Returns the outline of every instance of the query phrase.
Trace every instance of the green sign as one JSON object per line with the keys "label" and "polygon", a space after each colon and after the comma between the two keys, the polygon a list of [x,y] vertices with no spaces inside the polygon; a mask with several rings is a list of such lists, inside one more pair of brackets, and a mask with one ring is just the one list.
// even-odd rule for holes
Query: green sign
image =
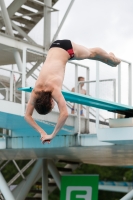
{"label": "green sign", "polygon": [[61,178],[61,196],[60,200],[97,200],[98,198],[98,185],[99,179],[98,175],[63,175]]}

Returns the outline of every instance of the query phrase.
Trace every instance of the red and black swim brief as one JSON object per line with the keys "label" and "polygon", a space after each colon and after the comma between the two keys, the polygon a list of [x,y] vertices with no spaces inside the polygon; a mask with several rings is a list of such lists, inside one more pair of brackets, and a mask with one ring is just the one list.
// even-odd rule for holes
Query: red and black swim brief
{"label": "red and black swim brief", "polygon": [[58,40],[54,41],[50,47],[51,48],[56,47],[61,48],[67,51],[70,56],[70,60],[71,59],[74,57],[74,53],[72,45],[70,40],[65,40],[67,39],[63,40]]}

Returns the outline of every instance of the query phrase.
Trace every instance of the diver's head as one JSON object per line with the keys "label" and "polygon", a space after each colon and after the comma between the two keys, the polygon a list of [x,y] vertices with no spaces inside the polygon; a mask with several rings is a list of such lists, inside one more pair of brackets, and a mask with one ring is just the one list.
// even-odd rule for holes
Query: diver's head
{"label": "diver's head", "polygon": [[40,93],[39,91],[39,95],[35,102],[35,108],[38,113],[42,115],[44,115],[50,112],[54,107],[55,103],[52,97],[52,93],[50,92],[41,91]]}

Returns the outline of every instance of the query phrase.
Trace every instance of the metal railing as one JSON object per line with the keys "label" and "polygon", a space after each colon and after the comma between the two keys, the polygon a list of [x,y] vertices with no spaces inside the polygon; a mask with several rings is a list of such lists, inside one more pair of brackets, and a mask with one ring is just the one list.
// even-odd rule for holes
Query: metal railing
{"label": "metal railing", "polygon": [[[6,90],[6,100],[8,100],[8,97],[10,101],[13,101],[13,95],[14,97],[14,102],[15,100],[16,95],[15,92],[15,88],[16,90],[14,79],[14,73],[18,74],[22,76],[22,72],[17,71],[13,69],[9,69],[0,67],[0,69],[6,71],[10,72],[10,88],[4,87],[6,88],[0,88],[1,91],[2,89]],[[9,98],[8,94],[9,96],[9,90],[10,92],[10,98]]]}
{"label": "metal railing", "polygon": [[[129,62],[122,59],[121,58],[121,62],[118,66],[118,95],[117,93],[118,97],[118,103],[121,103],[121,93],[122,89],[121,82],[122,81],[121,78],[122,70],[121,72],[121,67],[122,63],[124,63],[128,64],[128,105],[132,105],[132,64]],[[99,63],[100,62],[96,61],[96,98],[99,98],[99,73],[100,75],[99,70]],[[98,132],[99,126],[99,109],[96,109],[96,132]],[[115,98],[116,100],[116,95]]]}
{"label": "metal railing", "polygon": [[[80,108],[80,104],[78,104],[78,135],[80,135],[81,127],[81,121]],[[78,93],[80,93],[80,84],[84,83],[88,83],[86,84],[90,85],[88,84],[95,81],[79,81],[78,84]],[[87,105],[88,111],[88,113],[87,112],[86,115],[88,114],[88,120],[89,119],[90,119],[89,115],[90,111],[89,113],[89,107]],[[105,118],[101,115],[98,115],[104,119],[105,122]],[[116,91],[117,90],[114,90],[114,94]],[[111,78],[110,80],[112,80]],[[104,81],[103,79],[102,81]],[[116,85],[115,86],[116,88]],[[89,94],[89,96],[90,96],[90,95]],[[115,98],[115,95],[114,96]],[[95,117],[96,117],[96,116],[95,115]]]}
{"label": "metal railing", "polygon": [[5,90],[6,95],[5,98],[6,102],[8,100],[8,96],[9,90],[8,88],[0,88],[0,92],[1,91]]}
{"label": "metal railing", "polygon": [[[10,101],[12,101],[13,93],[14,92],[15,93],[15,91],[13,91],[13,73],[15,73],[20,74],[20,75],[22,79],[22,87],[25,87],[26,85],[26,72],[27,58],[27,54],[28,52],[34,54],[43,56],[45,58],[47,54],[46,52],[41,51],[41,52],[33,50],[33,49],[24,48],[23,51],[23,68],[22,72],[16,71],[13,69],[8,69],[0,67],[0,69],[5,70],[10,72]],[[99,83],[101,80],[99,80],[99,61],[96,61],[96,81],[90,81],[89,79],[90,75],[90,71],[89,67],[78,63],[77,62],[69,61],[69,63],[73,64],[75,68],[75,92],[79,92],[79,87],[82,82],[78,82],[78,71],[79,67],[85,68],[86,70],[86,80],[88,80],[83,82],[86,83],[96,82],[96,86],[95,93],[96,98],[99,98]],[[122,60],[124,63],[128,64],[128,104],[131,105],[132,103],[132,66],[130,62]],[[118,68],[118,103],[121,103],[121,90],[122,92],[121,83],[121,65],[119,65]],[[25,110],[25,92],[22,92],[21,98],[22,108],[22,116],[24,116]],[[99,113],[99,109],[96,109],[96,115],[95,113],[96,119],[96,131],[99,127],[99,119],[100,115]],[[75,118],[75,125],[76,129],[78,128],[78,133],[80,133],[80,131],[79,127],[77,127],[76,128],[77,124],[80,126],[80,123],[78,123],[77,122],[81,121],[80,116],[79,110],[78,113],[78,119]],[[0,88],[0,90],[5,90],[6,92],[6,100],[8,99],[9,91],[9,89],[7,88]],[[116,101],[116,83],[114,83],[114,101]],[[89,95],[89,84],[87,84],[86,87],[86,94]],[[89,107],[87,107],[86,111],[86,115],[89,120]],[[78,107],[77,103],[74,107]],[[112,79],[107,79],[110,80],[114,80]],[[105,80],[103,80],[103,81],[107,81]],[[15,94],[13,95],[16,96]]]}
{"label": "metal railing", "polygon": [[132,64],[129,62],[125,60],[121,59],[121,61],[122,61],[119,65],[118,68],[118,103],[121,103],[121,90],[122,92],[121,83],[122,80],[121,79],[121,73],[122,75],[121,68],[122,62],[124,63],[128,64],[128,105],[132,105]]}

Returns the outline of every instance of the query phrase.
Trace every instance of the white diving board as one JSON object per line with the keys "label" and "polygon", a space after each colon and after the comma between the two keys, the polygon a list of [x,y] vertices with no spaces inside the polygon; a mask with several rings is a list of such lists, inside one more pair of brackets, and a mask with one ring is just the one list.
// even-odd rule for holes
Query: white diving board
{"label": "white diving board", "polygon": [[[99,99],[85,95],[77,93],[70,92],[64,91],[62,91],[62,93],[66,101],[70,101],[71,102],[80,104],[84,105],[101,109],[106,110],[112,112],[122,114],[127,116],[125,117],[132,117],[133,115],[133,107],[131,106],[126,105],[112,102],[111,101],[107,101],[100,99]],[[32,92],[33,88],[31,87],[27,87],[23,88],[18,88],[19,91]]]}

